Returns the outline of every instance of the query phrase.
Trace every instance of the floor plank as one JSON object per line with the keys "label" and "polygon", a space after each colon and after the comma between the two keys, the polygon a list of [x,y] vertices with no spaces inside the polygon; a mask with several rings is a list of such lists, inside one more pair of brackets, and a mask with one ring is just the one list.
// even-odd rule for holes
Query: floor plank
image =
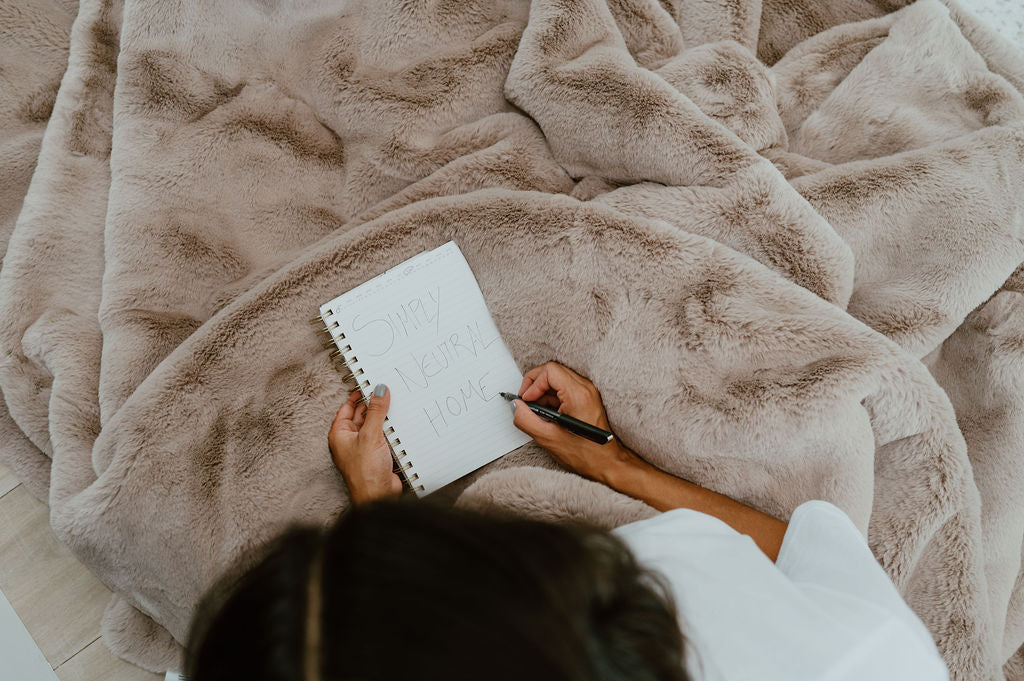
{"label": "floor plank", "polygon": [[103,610],[110,598],[110,592],[66,547],[59,543],[48,523],[48,508],[30,495],[24,486],[18,486],[0,499],[0,587],[51,666],[58,667],[96,639]]}
{"label": "floor plank", "polygon": [[18,480],[10,469],[4,464],[0,463],[0,497],[2,497],[20,484]]}
{"label": "floor plank", "polygon": [[149,672],[116,657],[99,638],[56,669],[57,677],[62,681],[162,681],[164,676]]}
{"label": "floor plank", "polygon": [[58,681],[50,666],[2,592],[0,592],[0,657],[3,667],[3,678],[21,681]]}

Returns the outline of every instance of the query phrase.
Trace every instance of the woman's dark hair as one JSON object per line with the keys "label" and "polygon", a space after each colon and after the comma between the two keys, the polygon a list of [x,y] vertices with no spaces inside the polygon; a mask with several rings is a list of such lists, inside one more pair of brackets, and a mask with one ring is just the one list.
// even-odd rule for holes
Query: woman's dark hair
{"label": "woman's dark hair", "polygon": [[574,524],[552,524],[518,518],[487,516],[424,502],[386,501],[350,510],[331,529],[295,528],[274,541],[263,559],[239,579],[226,578],[206,595],[195,614],[186,653],[185,672],[189,681],[380,681],[435,680],[684,681],[687,677],[683,667],[683,642],[671,598],[656,576],[640,568],[625,544],[605,531]]}

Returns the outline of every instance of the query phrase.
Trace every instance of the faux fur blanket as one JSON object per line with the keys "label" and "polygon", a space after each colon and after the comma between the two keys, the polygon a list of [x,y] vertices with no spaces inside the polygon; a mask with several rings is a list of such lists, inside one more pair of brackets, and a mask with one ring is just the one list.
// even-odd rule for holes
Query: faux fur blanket
{"label": "faux fur blanket", "polygon": [[[604,395],[612,425],[625,443],[660,467],[784,518],[805,499],[828,499],[850,514],[905,597],[932,631],[954,679],[1024,679],[1024,267],[1024,57],[951,0],[674,0],[362,0],[301,3],[175,0],[0,0],[0,248],[0,371],[3,459],[50,508],[54,531],[117,593],[104,618],[104,638],[120,655],[152,669],[176,668],[192,608],[222,568],[293,521],[328,522],[349,503],[327,451],[326,431],[347,390],[307,321],[319,304],[415,254],[454,238],[466,255],[501,332],[522,370],[553,358],[592,378]],[[441,493],[465,506],[505,509],[540,517],[582,517],[609,528],[654,513],[650,507],[560,469],[542,450],[530,444]]]}

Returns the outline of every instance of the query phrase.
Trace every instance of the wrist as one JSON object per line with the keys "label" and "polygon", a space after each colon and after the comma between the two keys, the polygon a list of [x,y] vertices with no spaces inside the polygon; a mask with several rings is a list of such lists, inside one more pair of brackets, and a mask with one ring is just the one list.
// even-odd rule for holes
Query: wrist
{"label": "wrist", "polygon": [[358,507],[363,506],[375,500],[380,497],[363,491],[356,487],[349,486],[349,495],[352,506]]}
{"label": "wrist", "polygon": [[618,491],[625,493],[635,487],[637,478],[642,476],[645,468],[651,466],[630,450],[620,444],[610,461],[595,475],[594,479]]}
{"label": "wrist", "polygon": [[688,508],[711,513],[702,503],[706,490],[691,482],[664,471],[635,455],[615,469],[612,477],[606,483],[618,492],[642,501],[660,511],[665,511],[677,508]]}
{"label": "wrist", "polygon": [[348,475],[343,472],[343,477],[349,492],[349,496],[351,501],[354,506],[359,506],[364,505],[381,498],[387,495],[387,491],[379,486],[368,480],[364,480],[358,476],[352,476]]}

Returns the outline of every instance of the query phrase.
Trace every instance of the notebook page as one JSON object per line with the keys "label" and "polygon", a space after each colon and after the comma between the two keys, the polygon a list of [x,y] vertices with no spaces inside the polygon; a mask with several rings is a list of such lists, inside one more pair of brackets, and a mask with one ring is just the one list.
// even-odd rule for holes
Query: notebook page
{"label": "notebook page", "polygon": [[416,256],[320,307],[323,314],[329,309],[345,338],[340,344],[350,344],[363,378],[371,384],[363,393],[368,394],[376,383],[386,383],[391,391],[388,419],[401,443],[394,448],[405,450],[413,467],[407,472],[419,475],[415,483],[424,487],[421,495],[428,494],[531,440],[512,424],[512,407],[497,392],[518,392],[523,378],[494,324],[473,273],[454,240],[438,248]]}

